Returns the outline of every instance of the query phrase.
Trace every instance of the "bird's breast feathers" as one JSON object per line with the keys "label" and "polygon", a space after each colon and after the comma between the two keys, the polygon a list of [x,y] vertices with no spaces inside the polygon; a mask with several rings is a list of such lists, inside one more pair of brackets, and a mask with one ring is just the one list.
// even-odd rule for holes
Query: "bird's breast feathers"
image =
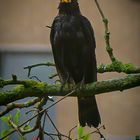
{"label": "bird's breast feathers", "polygon": [[[56,28],[54,35],[55,40],[60,40],[58,41],[62,40],[64,43],[65,39],[67,41],[75,40],[78,41],[79,39],[79,41],[84,39],[84,35],[83,30],[81,24],[82,23],[78,20],[77,19],[77,18],[72,16],[71,18],[63,17],[60,18],[59,16],[59,20],[57,18],[57,21],[54,26],[55,26],[55,30]],[[59,22],[60,19],[61,22]]]}

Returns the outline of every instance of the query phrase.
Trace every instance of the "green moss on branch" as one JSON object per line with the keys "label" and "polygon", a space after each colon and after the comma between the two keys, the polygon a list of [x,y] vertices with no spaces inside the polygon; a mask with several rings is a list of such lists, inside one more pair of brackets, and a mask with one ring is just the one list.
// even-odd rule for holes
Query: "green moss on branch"
{"label": "green moss on branch", "polygon": [[[19,85],[9,91],[6,92],[0,91],[0,105],[5,105],[14,101],[28,97],[34,97],[53,96],[64,96],[69,93],[72,89],[71,90],[67,87],[64,87],[63,92],[60,92],[61,86],[60,84],[52,85],[48,85],[47,83],[43,82],[38,82],[31,80],[27,80],[25,81],[24,81],[28,87],[26,87],[23,85]],[[75,92],[71,95],[69,96],[78,96],[82,97],[87,96],[93,96],[94,94],[98,94],[110,92],[115,91],[121,91],[127,89],[129,89],[135,87],[140,86],[140,73],[138,74],[133,74],[120,78],[104,81],[100,81],[85,85],[85,87],[81,90],[83,91],[77,91]],[[7,82],[9,81],[10,83],[10,80],[7,80]],[[74,90],[74,87],[73,88]]]}
{"label": "green moss on branch", "polygon": [[128,74],[136,73],[140,73],[140,68],[138,67],[136,67],[132,64],[123,64],[123,63],[119,61],[115,61],[110,64],[101,64],[98,68],[98,73],[113,72],[120,72],[118,73],[122,72]]}

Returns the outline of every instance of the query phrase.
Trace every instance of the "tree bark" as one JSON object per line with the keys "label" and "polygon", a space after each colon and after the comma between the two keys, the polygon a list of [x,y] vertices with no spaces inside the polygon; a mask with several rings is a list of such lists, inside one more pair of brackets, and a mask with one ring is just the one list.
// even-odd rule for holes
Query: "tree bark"
{"label": "tree bark", "polygon": [[139,86],[140,86],[140,73],[136,74],[131,74],[124,77],[113,79],[108,80],[104,81],[100,81],[85,85],[82,89],[79,89],[74,86],[66,85],[63,89],[63,91],[61,91],[61,89],[62,85],[60,84],[50,85],[44,82],[37,82],[33,80],[30,80],[18,81],[16,78],[12,80],[0,80],[0,87],[5,87],[3,86],[9,85],[20,84],[13,88],[9,91],[0,91],[0,105],[7,105],[7,104],[15,101],[21,99],[28,97],[35,97],[54,96],[64,96],[71,92],[72,90],[77,89],[70,96],[76,97],[77,96],[79,97],[92,96],[96,94],[101,94],[114,91],[121,91]]}

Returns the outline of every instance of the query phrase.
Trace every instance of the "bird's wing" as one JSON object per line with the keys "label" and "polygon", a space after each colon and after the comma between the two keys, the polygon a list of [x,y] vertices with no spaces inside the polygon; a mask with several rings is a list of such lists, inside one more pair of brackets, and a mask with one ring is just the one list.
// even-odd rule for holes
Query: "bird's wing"
{"label": "bird's wing", "polygon": [[63,52],[61,48],[60,49],[61,45],[59,43],[60,40],[58,32],[60,33],[62,22],[62,20],[60,16],[57,16],[54,20],[51,28],[50,39],[52,47],[53,54],[56,67],[57,71],[61,81],[64,82],[67,80],[67,73],[64,66],[62,65],[64,65],[63,61],[64,63],[63,56]]}
{"label": "bird's wing", "polygon": [[95,49],[96,48],[96,44],[94,34],[93,28],[92,28],[91,24],[87,18],[83,16],[80,16],[80,19],[82,20],[80,20],[82,24],[83,28],[83,31],[85,35],[85,38],[89,44],[89,46]]}
{"label": "bird's wing", "polygon": [[87,46],[89,50],[88,49],[88,54],[86,66],[87,70],[86,72],[87,76],[86,74],[87,79],[84,81],[87,83],[94,82],[92,81],[97,81],[97,68],[95,51],[96,45],[94,34],[93,28],[92,28],[91,24],[87,18],[83,16],[80,16],[82,28],[84,33],[86,42],[87,42]]}

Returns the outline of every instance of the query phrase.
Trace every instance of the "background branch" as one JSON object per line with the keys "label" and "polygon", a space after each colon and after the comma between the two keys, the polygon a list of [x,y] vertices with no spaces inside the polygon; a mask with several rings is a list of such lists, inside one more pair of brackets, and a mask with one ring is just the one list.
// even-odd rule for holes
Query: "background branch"
{"label": "background branch", "polygon": [[108,25],[108,20],[105,16],[100,6],[98,1],[96,0],[95,1],[95,3],[98,9],[103,21],[105,29],[105,36],[106,50],[107,51],[112,62],[113,62],[117,60],[114,55],[113,52],[113,50],[110,44],[110,33]]}

